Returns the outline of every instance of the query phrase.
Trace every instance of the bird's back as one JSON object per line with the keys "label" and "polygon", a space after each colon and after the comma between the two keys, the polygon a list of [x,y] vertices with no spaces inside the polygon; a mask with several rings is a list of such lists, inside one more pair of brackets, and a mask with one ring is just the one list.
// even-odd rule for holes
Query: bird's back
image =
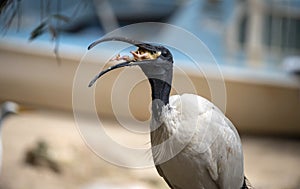
{"label": "bird's back", "polygon": [[216,188],[227,189],[227,188],[238,189],[242,186],[244,177],[243,170],[243,157],[242,148],[239,136],[235,128],[219,109],[206,99],[196,95],[190,94],[184,94],[180,96],[176,95],[170,97],[170,103],[163,109],[161,118],[163,123],[160,127],[151,133],[151,140],[154,159],[157,165],[158,172],[169,184],[173,188],[208,188],[212,189]]}

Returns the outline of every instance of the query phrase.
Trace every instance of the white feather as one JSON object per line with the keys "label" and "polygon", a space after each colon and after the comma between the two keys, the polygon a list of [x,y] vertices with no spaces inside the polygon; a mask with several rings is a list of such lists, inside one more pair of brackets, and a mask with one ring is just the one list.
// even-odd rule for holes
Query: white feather
{"label": "white feather", "polygon": [[243,155],[241,142],[238,134],[234,126],[219,109],[206,99],[196,95],[190,94],[184,94],[180,96],[176,95],[171,97],[168,105],[163,108],[161,119],[162,119],[163,125],[151,133],[152,151],[155,163],[158,164],[160,171],[159,172],[172,187],[183,189],[187,188],[224,189],[238,189],[242,186],[244,177],[243,162]]}

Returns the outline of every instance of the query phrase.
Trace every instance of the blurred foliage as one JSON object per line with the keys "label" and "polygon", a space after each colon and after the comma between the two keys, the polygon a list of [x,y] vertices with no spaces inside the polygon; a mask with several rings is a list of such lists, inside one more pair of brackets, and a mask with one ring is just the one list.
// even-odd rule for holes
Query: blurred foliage
{"label": "blurred foliage", "polygon": [[0,15],[3,11],[4,10],[5,10],[7,6],[10,6],[8,5],[12,3],[12,1],[8,0],[2,0],[0,3]]}
{"label": "blurred foliage", "polygon": [[52,14],[54,15],[50,15],[43,21],[31,32],[29,40],[31,40],[30,41],[35,39],[46,32],[49,32],[50,36],[51,34],[51,39],[54,40],[57,38],[59,30],[57,26],[54,25],[55,21],[58,21],[69,22],[70,18],[66,16],[59,14]]}
{"label": "blurred foliage", "polygon": [[21,0],[1,0],[0,3],[0,16],[3,17],[4,23],[4,24],[2,27],[3,30],[6,32],[11,25],[13,20],[17,15],[18,17],[18,29],[19,27],[19,26],[21,18]]}
{"label": "blurred foliage", "polygon": [[[48,33],[51,37],[51,41],[55,41],[54,52],[58,63],[60,63],[59,53],[59,36],[61,29],[62,24],[71,21],[71,17],[73,20],[80,9],[80,8],[84,8],[89,1],[80,0],[77,4],[72,15],[68,16],[61,14],[62,10],[62,0],[55,0],[57,1],[49,0],[40,0],[40,12],[41,19],[40,23],[32,30],[29,37],[29,41],[33,41],[42,35]],[[30,3],[22,0],[0,0],[0,17],[3,23],[4,23],[1,27],[4,36],[7,31],[12,25],[13,21],[17,15],[17,28],[19,31],[22,15],[22,3]],[[50,9],[54,6],[54,10]]]}
{"label": "blurred foliage", "polygon": [[60,60],[58,52],[59,44],[58,38],[59,34],[59,21],[68,22],[70,21],[70,18],[66,16],[59,14],[53,14],[51,15],[50,15],[35,28],[33,30],[30,35],[29,40],[31,41],[35,39],[43,34],[48,32],[50,34],[51,38],[52,41],[56,40],[56,44],[54,48],[54,52],[58,63],[60,63]]}

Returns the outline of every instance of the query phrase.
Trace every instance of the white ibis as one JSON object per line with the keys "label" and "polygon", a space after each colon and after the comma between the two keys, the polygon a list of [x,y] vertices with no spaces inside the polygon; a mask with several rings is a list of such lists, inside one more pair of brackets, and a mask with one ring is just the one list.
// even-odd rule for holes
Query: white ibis
{"label": "white ibis", "polygon": [[2,131],[2,126],[3,120],[9,116],[9,115],[18,113],[20,108],[19,109],[19,105],[14,102],[8,101],[7,101],[2,104],[1,103],[0,112],[0,171],[1,173],[2,163],[2,138],[1,133],[2,135],[1,129]]}
{"label": "white ibis", "polygon": [[139,66],[147,77],[151,86],[152,96],[152,115],[150,127],[151,131],[151,136],[152,156],[158,172],[172,189],[237,189],[250,187],[244,174],[243,155],[242,146],[238,132],[234,126],[230,121],[218,108],[205,98],[194,94],[189,94],[177,95],[169,97],[172,82],[173,72],[173,57],[170,51],[166,48],[162,46],[145,43],[122,37],[109,37],[94,42],[87,48],[90,49],[102,42],[109,41],[120,41],[129,43],[138,47],[137,51],[132,51],[132,59],[127,56],[121,57],[117,56],[115,59],[125,61],[108,68],[101,72],[90,82],[89,88],[102,76],[106,73],[115,69],[128,66]]}

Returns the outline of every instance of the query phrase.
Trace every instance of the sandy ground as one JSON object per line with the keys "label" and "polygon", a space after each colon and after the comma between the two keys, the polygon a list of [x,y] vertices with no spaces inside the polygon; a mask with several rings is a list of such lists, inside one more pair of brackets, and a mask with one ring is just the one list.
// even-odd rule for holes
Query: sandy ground
{"label": "sandy ground", "polygon": [[[146,189],[159,188],[163,189],[168,187],[156,172],[155,168],[139,169],[132,169],[120,167],[107,162],[99,157],[89,149],[82,139],[75,124],[72,114],[55,111],[43,111],[34,111],[11,117],[6,120],[2,131],[3,149],[3,156],[2,169],[0,179],[0,189],[51,189],[55,188],[86,189],[119,188],[135,188]],[[242,136],[242,140],[244,149],[245,163],[245,171],[247,176],[254,186],[259,189],[300,189],[300,140],[294,140],[265,137]],[[44,141],[49,146],[48,151],[51,157],[60,168],[61,173],[56,173],[46,165],[40,166],[32,166],[24,162],[27,151],[33,148],[37,145],[38,141]],[[122,138],[120,142],[129,141],[128,145],[135,141],[140,140],[148,141],[150,137],[144,136],[127,136],[120,127],[113,122],[105,121],[106,129],[112,138]],[[125,154],[119,154],[115,151],[117,157],[125,161],[130,161]],[[108,145],[106,150],[114,151]],[[92,128],[90,132],[94,132]]]}

